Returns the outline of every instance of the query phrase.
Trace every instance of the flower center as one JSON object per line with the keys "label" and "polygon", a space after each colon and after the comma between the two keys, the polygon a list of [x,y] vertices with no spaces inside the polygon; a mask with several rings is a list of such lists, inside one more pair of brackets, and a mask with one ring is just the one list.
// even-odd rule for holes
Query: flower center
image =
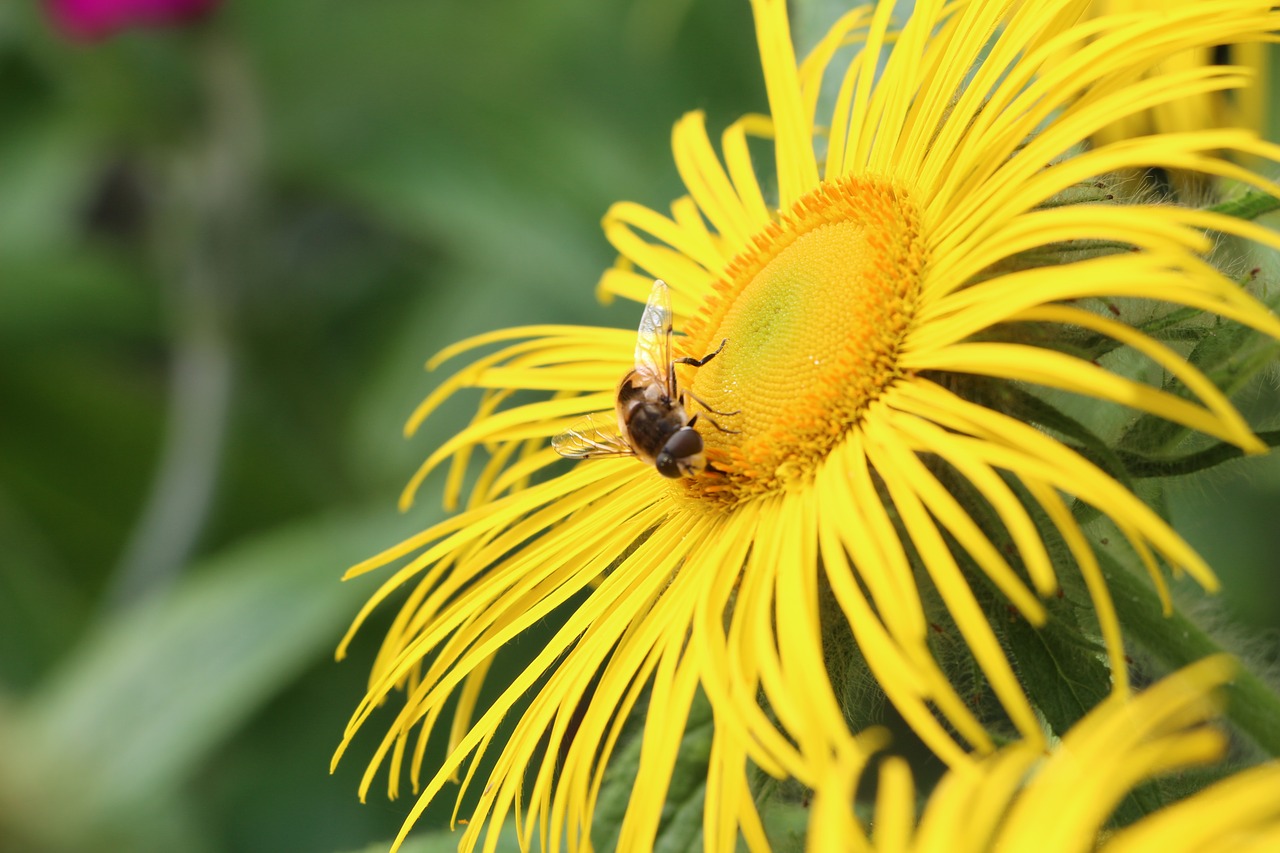
{"label": "flower center", "polygon": [[[684,377],[687,388],[710,408],[733,415],[706,413],[698,402],[688,400],[690,413],[701,412],[698,425],[713,465],[725,474],[688,480],[691,491],[736,501],[807,479],[818,462],[857,424],[869,404],[902,375],[896,356],[913,319],[925,257],[918,212],[906,194],[886,181],[862,177],[823,183],[755,238],[753,248],[732,260],[700,314],[691,321],[684,343],[688,355],[700,357],[727,341],[722,353]],[[726,431],[703,421],[710,418]]]}

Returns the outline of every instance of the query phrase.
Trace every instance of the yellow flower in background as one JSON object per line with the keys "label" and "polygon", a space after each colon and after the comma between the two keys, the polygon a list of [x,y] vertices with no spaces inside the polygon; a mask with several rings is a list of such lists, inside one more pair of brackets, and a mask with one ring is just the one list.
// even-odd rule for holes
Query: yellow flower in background
{"label": "yellow flower in background", "polygon": [[[1108,204],[1092,183],[1112,171],[1156,165],[1227,177],[1276,193],[1280,188],[1218,155],[1225,150],[1277,160],[1277,149],[1244,130],[1216,129],[1128,139],[1082,151],[1079,143],[1118,120],[1172,101],[1247,84],[1232,68],[1158,69],[1169,53],[1264,38],[1280,24],[1269,2],[1232,0],[1078,24],[1088,2],[921,2],[899,33],[890,34],[891,2],[846,14],[801,64],[795,60],[784,1],[752,0],[770,110],[730,124],[717,154],[698,112],[674,127],[675,163],[688,190],[667,215],[627,202],[608,211],[604,230],[625,261],[601,280],[601,292],[645,303],[656,277],[670,284],[677,357],[712,360],[675,367],[709,465],[694,476],[669,479],[631,458],[589,460],[566,470],[548,441],[591,412],[612,413],[619,380],[635,365],[636,330],[542,325],[503,330],[447,348],[433,363],[499,343],[445,382],[414,413],[409,432],[459,388],[486,389],[473,423],[430,455],[406,491],[405,505],[428,472],[449,460],[448,503],[459,500],[476,450],[485,452],[463,512],[351,570],[354,575],[406,558],[356,620],[412,580],[339,752],[395,690],[405,696],[361,786],[386,762],[395,796],[406,760],[417,792],[426,742],[455,697],[447,761],[430,769],[404,832],[450,780],[460,777],[470,816],[461,845],[469,850],[515,813],[523,836],[584,848],[607,761],[633,716],[643,725],[639,774],[619,836],[621,850],[652,846],[694,694],[704,691],[715,714],[703,833],[707,850],[768,847],[747,780],[749,765],[811,787],[866,760],[880,737],[855,735],[826,665],[833,633],[855,644],[887,697],[923,741],[950,766],[993,748],[993,737],[933,656],[922,586],[945,607],[1010,723],[1034,750],[1044,741],[1040,723],[970,583],[979,571],[1023,618],[1040,625],[1062,568],[1080,572],[1094,602],[1117,696],[1128,692],[1120,628],[1095,555],[1067,501],[1074,497],[1113,521],[1163,591],[1160,561],[1213,589],[1212,571],[1164,521],[1116,479],[1056,437],[998,408],[1001,386],[1026,382],[1147,413],[1255,453],[1266,449],[1222,393],[1178,351],[1094,308],[1091,301],[1130,297],[1196,308],[1280,338],[1277,318],[1207,261],[1208,228],[1279,248],[1277,235],[1222,215],[1169,206]],[[1053,329],[1097,334],[1139,353],[1190,393],[1153,387],[1054,345]],[[563,623],[516,680],[479,701],[493,656],[530,628]],[[840,82],[833,108],[817,112],[825,76]],[[1011,547],[999,548],[985,519],[997,518]],[[773,166],[759,171],[753,152],[771,144]],[[839,58],[848,43],[863,45],[852,63]]]}
{"label": "yellow flower in background", "polygon": [[[1126,114],[1091,135],[1091,143],[1099,145],[1152,134],[1202,130],[1212,128],[1245,128],[1264,134],[1267,128],[1269,105],[1270,44],[1253,41],[1242,43],[1201,44],[1181,51],[1170,51],[1148,74],[1194,73],[1210,66],[1232,66],[1251,77],[1251,85],[1229,90],[1202,91],[1153,105],[1147,110]],[[1092,16],[1120,15],[1149,16],[1162,14],[1172,5],[1204,4],[1207,0],[1094,0],[1089,11]],[[1160,183],[1166,183],[1175,196],[1194,204],[1214,197],[1213,182],[1195,171],[1172,168],[1157,174]],[[1128,171],[1126,192],[1148,192],[1151,187],[1142,170]],[[1266,169],[1264,159],[1243,158],[1254,169]]]}
{"label": "yellow flower in background", "polygon": [[[1202,44],[1165,56],[1156,67],[1156,73],[1173,73],[1190,71],[1215,65],[1232,65],[1252,72],[1255,76],[1254,85],[1229,91],[1206,91],[1154,105],[1148,110],[1127,115],[1092,135],[1096,142],[1103,143],[1155,133],[1201,130],[1205,128],[1236,127],[1253,129],[1260,133],[1265,131],[1269,64],[1268,45],[1261,42]],[[1190,5],[1205,0],[1093,0],[1090,14],[1096,16],[1130,13],[1139,16],[1159,15],[1174,4]]]}
{"label": "yellow flower in background", "polygon": [[1219,656],[1205,659],[1170,676],[1127,701],[1117,695],[1091,711],[1047,752],[1038,744],[1020,743],[952,768],[935,788],[918,820],[910,771],[901,759],[890,758],[882,765],[869,835],[850,810],[858,772],[834,777],[816,793],[808,849],[815,851],[872,850],[887,853],[984,853],[988,851],[1035,851],[1039,853],[1147,853],[1201,853],[1280,850],[1280,762],[1274,761],[1238,772],[1177,803],[1163,807],[1112,833],[1104,827],[1123,799],[1140,784],[1167,774],[1220,761],[1226,750],[1227,736],[1205,723],[1221,711],[1214,691],[1230,679],[1234,666],[1229,657]]}

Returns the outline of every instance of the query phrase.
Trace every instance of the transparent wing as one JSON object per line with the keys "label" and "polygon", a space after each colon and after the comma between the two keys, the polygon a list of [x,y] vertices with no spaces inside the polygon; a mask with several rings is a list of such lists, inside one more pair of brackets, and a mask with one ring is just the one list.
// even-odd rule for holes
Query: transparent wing
{"label": "transparent wing", "polygon": [[643,384],[660,384],[669,400],[676,397],[671,355],[672,315],[668,286],[661,280],[656,280],[640,323],[635,353],[635,369]]}
{"label": "transparent wing", "polygon": [[611,413],[594,413],[584,417],[567,430],[552,438],[552,446],[557,453],[564,457],[572,459],[587,459],[636,455],[633,450],[624,438],[617,433],[616,421]]}

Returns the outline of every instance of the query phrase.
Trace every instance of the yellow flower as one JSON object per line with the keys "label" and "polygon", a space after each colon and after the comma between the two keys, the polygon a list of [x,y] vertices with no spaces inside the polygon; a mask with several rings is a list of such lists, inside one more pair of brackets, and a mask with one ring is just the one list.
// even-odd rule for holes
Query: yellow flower
{"label": "yellow flower", "polygon": [[[1245,127],[1261,132],[1265,129],[1267,103],[1268,45],[1260,41],[1240,44],[1201,44],[1163,58],[1155,67],[1156,73],[1173,73],[1204,68],[1215,65],[1235,65],[1255,75],[1254,85],[1241,90],[1200,92],[1152,106],[1149,110],[1129,114],[1094,134],[1094,141],[1102,143],[1154,133],[1189,131],[1212,127]],[[1161,13],[1170,6],[1170,0],[1094,0],[1089,13],[1094,16],[1128,13],[1141,16]],[[1204,0],[1171,0],[1183,4],[1203,3]]]}
{"label": "yellow flower", "polygon": [[[1218,90],[1196,92],[1156,104],[1145,110],[1126,114],[1091,135],[1091,142],[1096,145],[1152,134],[1202,130],[1208,128],[1248,128],[1261,134],[1266,131],[1269,87],[1269,44],[1261,42],[1203,44],[1164,56],[1147,74],[1193,73],[1215,65],[1231,65],[1251,77],[1251,86],[1228,91]],[[1194,172],[1175,168],[1155,173],[1160,182],[1166,184],[1174,197],[1194,203],[1214,197],[1213,182]],[[1190,5],[1207,0],[1093,0],[1089,15],[1097,17],[1118,14],[1145,16],[1162,14],[1172,4]],[[1151,182],[1143,180],[1144,170],[1136,169],[1127,171],[1127,191],[1149,192]],[[1252,168],[1265,168],[1265,163],[1257,158],[1243,158]]]}
{"label": "yellow flower", "polygon": [[872,850],[888,853],[1032,851],[1039,853],[1140,853],[1196,853],[1280,850],[1280,762],[1273,761],[1236,773],[1183,800],[1155,811],[1112,833],[1104,826],[1121,802],[1137,785],[1162,775],[1220,760],[1226,750],[1226,735],[1204,724],[1220,710],[1214,691],[1228,681],[1235,667],[1229,657],[1219,656],[1203,660],[1168,677],[1128,701],[1116,695],[1086,715],[1048,753],[1038,744],[1018,743],[983,758],[953,767],[935,788],[918,821],[910,771],[901,759],[889,758],[881,767],[870,837],[850,810],[859,769],[833,776],[815,797],[809,844],[813,851]]}
{"label": "yellow flower", "polygon": [[[486,389],[473,423],[430,455],[405,492],[406,506],[426,473],[449,460],[446,502],[455,504],[476,450],[486,454],[463,512],[351,570],[354,575],[406,558],[356,621],[410,580],[414,585],[389,631],[342,747],[397,688],[405,697],[365,776],[361,794],[388,759],[393,797],[407,757],[416,792],[427,740],[456,696],[447,761],[431,769],[404,829],[462,771],[461,804],[483,759],[493,765],[474,800],[463,849],[515,812],[527,844],[535,834],[585,847],[604,766],[633,715],[644,722],[639,777],[620,834],[622,849],[645,849],[654,839],[690,706],[701,689],[715,713],[703,837],[709,850],[767,846],[748,786],[748,764],[809,786],[871,753],[879,736],[855,737],[827,670],[832,640],[857,647],[890,702],[935,753],[952,766],[993,748],[992,736],[933,655],[922,587],[943,604],[1012,725],[1033,746],[1044,738],[1037,718],[970,583],[974,566],[1027,621],[1041,624],[1061,567],[1080,572],[1093,600],[1119,695],[1128,691],[1119,625],[1095,555],[1063,495],[1088,503],[1115,524],[1161,586],[1160,561],[1213,589],[1211,570],[1161,518],[1118,481],[1062,441],[998,408],[1001,386],[1028,382],[1145,412],[1256,453],[1265,449],[1223,394],[1179,353],[1135,328],[1089,310],[1090,298],[1155,299],[1212,313],[1280,338],[1280,321],[1207,261],[1208,228],[1278,247],[1276,234],[1220,215],[1168,206],[1059,203],[1108,172],[1145,165],[1197,170],[1277,192],[1279,188],[1215,153],[1228,150],[1276,159],[1277,150],[1244,130],[1187,131],[1080,150],[1079,143],[1111,122],[1181,97],[1244,85],[1241,73],[1213,67],[1163,72],[1155,68],[1170,52],[1264,38],[1280,24],[1268,1],[1229,0],[1077,26],[1087,2],[923,2],[897,35],[889,34],[890,2],[846,14],[803,63],[796,63],[783,0],[752,0],[771,114],[746,116],[724,130],[721,162],[696,112],[674,127],[675,164],[688,190],[667,216],[633,203],[615,205],[604,228],[625,263],[603,276],[600,292],[644,302],[657,277],[671,284],[678,355],[697,360],[725,345],[705,366],[677,366],[710,466],[699,475],[670,480],[632,459],[591,460],[567,469],[547,442],[587,413],[612,411],[619,379],[634,365],[635,330],[533,325],[484,335],[446,349],[432,363],[500,343],[442,384],[417,410],[409,432],[459,388]],[[1030,336],[1026,329],[1086,331],[1132,348],[1190,392],[1152,387]],[[556,617],[564,624],[492,702],[478,701],[493,656],[527,630]],[[1026,258],[1075,248],[1074,263],[1026,264]],[[833,106],[817,112],[826,75],[839,83]],[[998,518],[1011,547],[996,547],[987,518]],[[758,147],[771,141],[773,167],[757,172]],[[864,46],[850,65],[836,59],[850,41]],[[547,392],[537,403],[512,398],[527,390]]]}

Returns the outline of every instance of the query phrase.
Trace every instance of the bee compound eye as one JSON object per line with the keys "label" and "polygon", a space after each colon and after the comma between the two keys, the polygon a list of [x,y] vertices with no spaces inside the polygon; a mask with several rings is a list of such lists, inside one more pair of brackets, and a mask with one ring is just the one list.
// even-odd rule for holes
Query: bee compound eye
{"label": "bee compound eye", "polygon": [[671,436],[664,445],[663,450],[677,459],[693,456],[702,452],[704,444],[700,434],[691,427],[686,426],[680,429]]}
{"label": "bee compound eye", "polygon": [[655,466],[664,476],[675,478],[682,475],[680,462],[699,455],[703,449],[703,442],[699,432],[687,426],[678,430],[668,439],[655,460]]}

